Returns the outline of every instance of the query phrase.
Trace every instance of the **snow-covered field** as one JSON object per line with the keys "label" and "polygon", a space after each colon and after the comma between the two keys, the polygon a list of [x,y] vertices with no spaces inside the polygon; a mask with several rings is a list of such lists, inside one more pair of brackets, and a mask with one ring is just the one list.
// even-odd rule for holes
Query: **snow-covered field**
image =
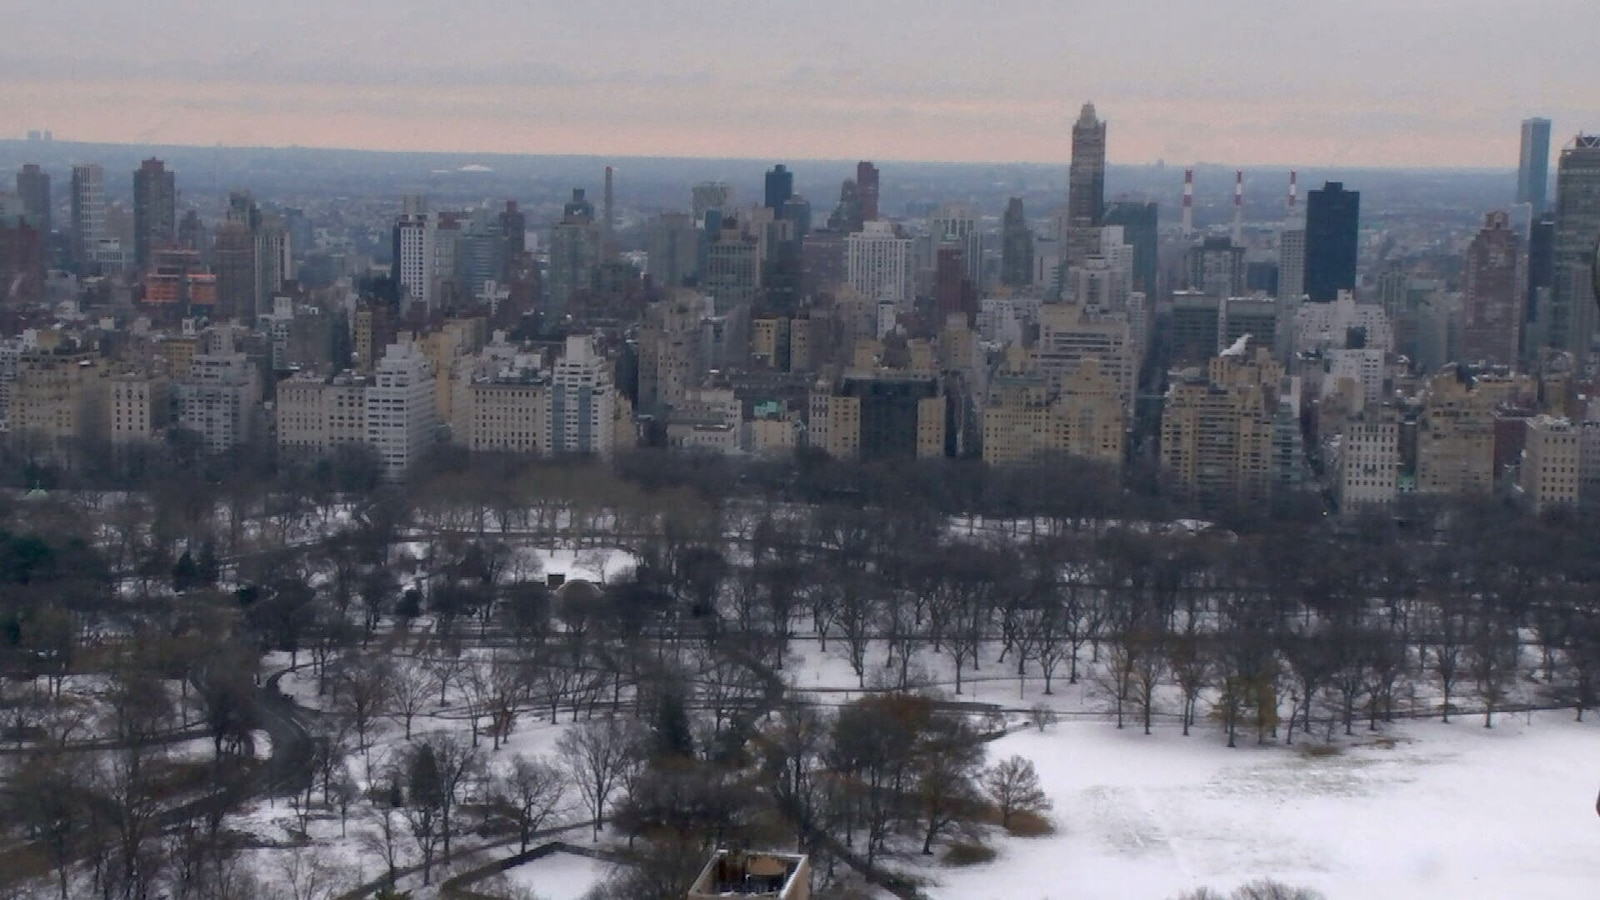
{"label": "snow-covered field", "polygon": [[[1030,727],[989,744],[990,763],[1017,753],[1033,761],[1054,806],[1055,835],[1029,839],[990,835],[998,857],[984,866],[952,869],[912,853],[889,864],[917,870],[938,883],[928,893],[937,900],[1063,900],[1082,897],[1163,900],[1204,885],[1225,892],[1262,876],[1322,891],[1330,900],[1487,900],[1594,896],[1600,879],[1600,817],[1596,817],[1596,792],[1600,785],[1600,722],[1575,723],[1570,712],[1501,714],[1487,730],[1480,715],[1460,716],[1451,725],[1432,720],[1406,721],[1335,740],[1333,755],[1311,755],[1278,742],[1257,747],[1252,731],[1241,732],[1239,748],[1228,750],[1220,726],[1203,718],[1186,738],[1169,714],[1146,737],[1132,716],[1122,731],[1105,715],[1109,703],[1089,678],[1044,697],[1036,674],[1021,692],[1012,669],[987,664],[966,683],[961,699],[1002,705],[1013,724],[1028,717],[1015,711],[1043,701],[1065,719],[1042,733]],[[797,688],[832,704],[860,695],[840,641],[819,654],[814,643],[798,641],[788,670]],[[947,692],[952,687],[949,660],[923,650],[916,666]],[[883,649],[875,645],[868,655],[868,681],[882,675]]]}
{"label": "snow-covered field", "polygon": [[1055,805],[1056,834],[1038,839],[1001,838],[993,864],[930,873],[942,883],[930,893],[941,900],[1054,900],[1083,896],[1159,900],[1202,885],[1227,890],[1260,876],[1321,890],[1332,900],[1499,900],[1506,897],[1592,897],[1600,880],[1600,822],[1594,800],[1600,780],[1600,724],[1574,723],[1566,712],[1505,717],[1490,731],[1475,720],[1405,724],[1329,757],[1312,757],[1282,746],[1225,748],[1211,729],[1183,738],[1176,729],[1159,729],[1151,736],[1101,723],[1073,723],[1016,733],[990,745],[991,759],[1020,754],[1033,760]]}
{"label": "snow-covered field", "polygon": [[603,882],[613,868],[609,863],[569,853],[557,852],[543,858],[507,871],[505,877],[510,886],[532,889],[541,900],[580,900],[591,890]]}

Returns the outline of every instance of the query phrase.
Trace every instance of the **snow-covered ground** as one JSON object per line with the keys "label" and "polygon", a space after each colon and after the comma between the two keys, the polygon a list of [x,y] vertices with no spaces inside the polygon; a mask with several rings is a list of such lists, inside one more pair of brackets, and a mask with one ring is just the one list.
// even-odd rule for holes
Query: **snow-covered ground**
{"label": "snow-covered ground", "polygon": [[1013,734],[990,745],[991,760],[1019,754],[1033,760],[1055,805],[1056,834],[1039,839],[1000,838],[998,858],[989,865],[931,872],[942,883],[930,893],[941,900],[1041,900],[1088,896],[1159,900],[1202,885],[1226,890],[1260,876],[1322,890],[1332,900],[1498,900],[1505,897],[1592,897],[1600,878],[1595,792],[1600,782],[1600,724],[1576,724],[1567,713],[1503,716],[1492,731],[1476,721],[1406,723],[1331,757],[1312,757],[1282,746],[1225,748],[1210,729],[1184,739],[1176,729],[1159,729],[1151,736],[1101,723],[1073,723]]}
{"label": "snow-covered ground", "polygon": [[504,877],[511,886],[532,889],[541,900],[581,900],[587,893],[606,879],[613,867],[609,863],[570,853],[557,852],[533,862],[508,870]]}

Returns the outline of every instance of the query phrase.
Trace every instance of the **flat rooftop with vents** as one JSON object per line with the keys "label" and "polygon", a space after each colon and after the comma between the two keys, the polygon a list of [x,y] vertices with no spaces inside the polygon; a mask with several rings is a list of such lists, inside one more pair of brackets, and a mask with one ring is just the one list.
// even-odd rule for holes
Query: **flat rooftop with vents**
{"label": "flat rooftop with vents", "polygon": [[709,900],[713,898],[746,897],[774,898],[778,900],[810,900],[810,876],[808,859],[805,855],[719,850],[702,871],[687,894],[686,900]]}

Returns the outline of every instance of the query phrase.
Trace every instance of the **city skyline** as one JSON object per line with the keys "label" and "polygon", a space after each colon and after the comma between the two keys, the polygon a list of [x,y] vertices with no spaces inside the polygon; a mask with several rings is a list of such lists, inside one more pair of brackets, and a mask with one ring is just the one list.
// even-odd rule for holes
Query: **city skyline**
{"label": "city skyline", "polygon": [[[1147,2],[1128,5],[1114,17],[1086,18],[1047,3],[1008,8],[1003,16],[951,5],[884,4],[863,11],[823,2],[782,21],[765,7],[727,7],[709,16],[669,4],[616,17],[607,9],[562,10],[559,20],[540,4],[508,10],[470,2],[453,7],[464,27],[452,29],[406,5],[342,4],[334,10],[288,0],[269,17],[162,0],[138,9],[69,3],[44,8],[17,23],[17,46],[51,49],[9,55],[1,63],[0,118],[86,142],[300,146],[456,152],[1064,163],[1070,126],[1083,100],[1092,101],[1115,126],[1109,161],[1361,167],[1504,167],[1518,156],[1516,123],[1531,115],[1551,118],[1558,137],[1596,128],[1600,115],[1579,88],[1600,80],[1600,65],[1573,24],[1591,8],[1581,0],[1556,0],[1526,8],[1484,2],[1382,4],[1356,0],[1331,13],[1235,0],[1193,8]],[[1481,59],[1521,49],[1544,62],[1513,81],[1494,78]],[[160,24],[181,19],[189,25],[180,36]],[[1420,32],[1442,36],[1424,44],[1410,38]],[[495,28],[474,30],[492,12]]]}

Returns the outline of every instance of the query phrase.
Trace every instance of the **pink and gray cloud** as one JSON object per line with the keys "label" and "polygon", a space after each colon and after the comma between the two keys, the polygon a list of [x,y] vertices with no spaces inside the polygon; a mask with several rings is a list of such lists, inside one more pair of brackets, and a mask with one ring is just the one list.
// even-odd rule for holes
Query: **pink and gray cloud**
{"label": "pink and gray cloud", "polygon": [[1066,132],[1082,101],[1091,98],[1109,123],[1112,162],[1207,161],[1250,164],[1513,167],[1520,119],[1537,114],[1554,119],[1557,136],[1600,129],[1600,3],[1595,0],[1206,0],[994,0],[891,0],[572,2],[485,0],[287,0],[239,4],[179,0],[56,0],[13,19],[0,62],[0,120],[78,140],[594,154],[1059,162],[1067,156]]}

